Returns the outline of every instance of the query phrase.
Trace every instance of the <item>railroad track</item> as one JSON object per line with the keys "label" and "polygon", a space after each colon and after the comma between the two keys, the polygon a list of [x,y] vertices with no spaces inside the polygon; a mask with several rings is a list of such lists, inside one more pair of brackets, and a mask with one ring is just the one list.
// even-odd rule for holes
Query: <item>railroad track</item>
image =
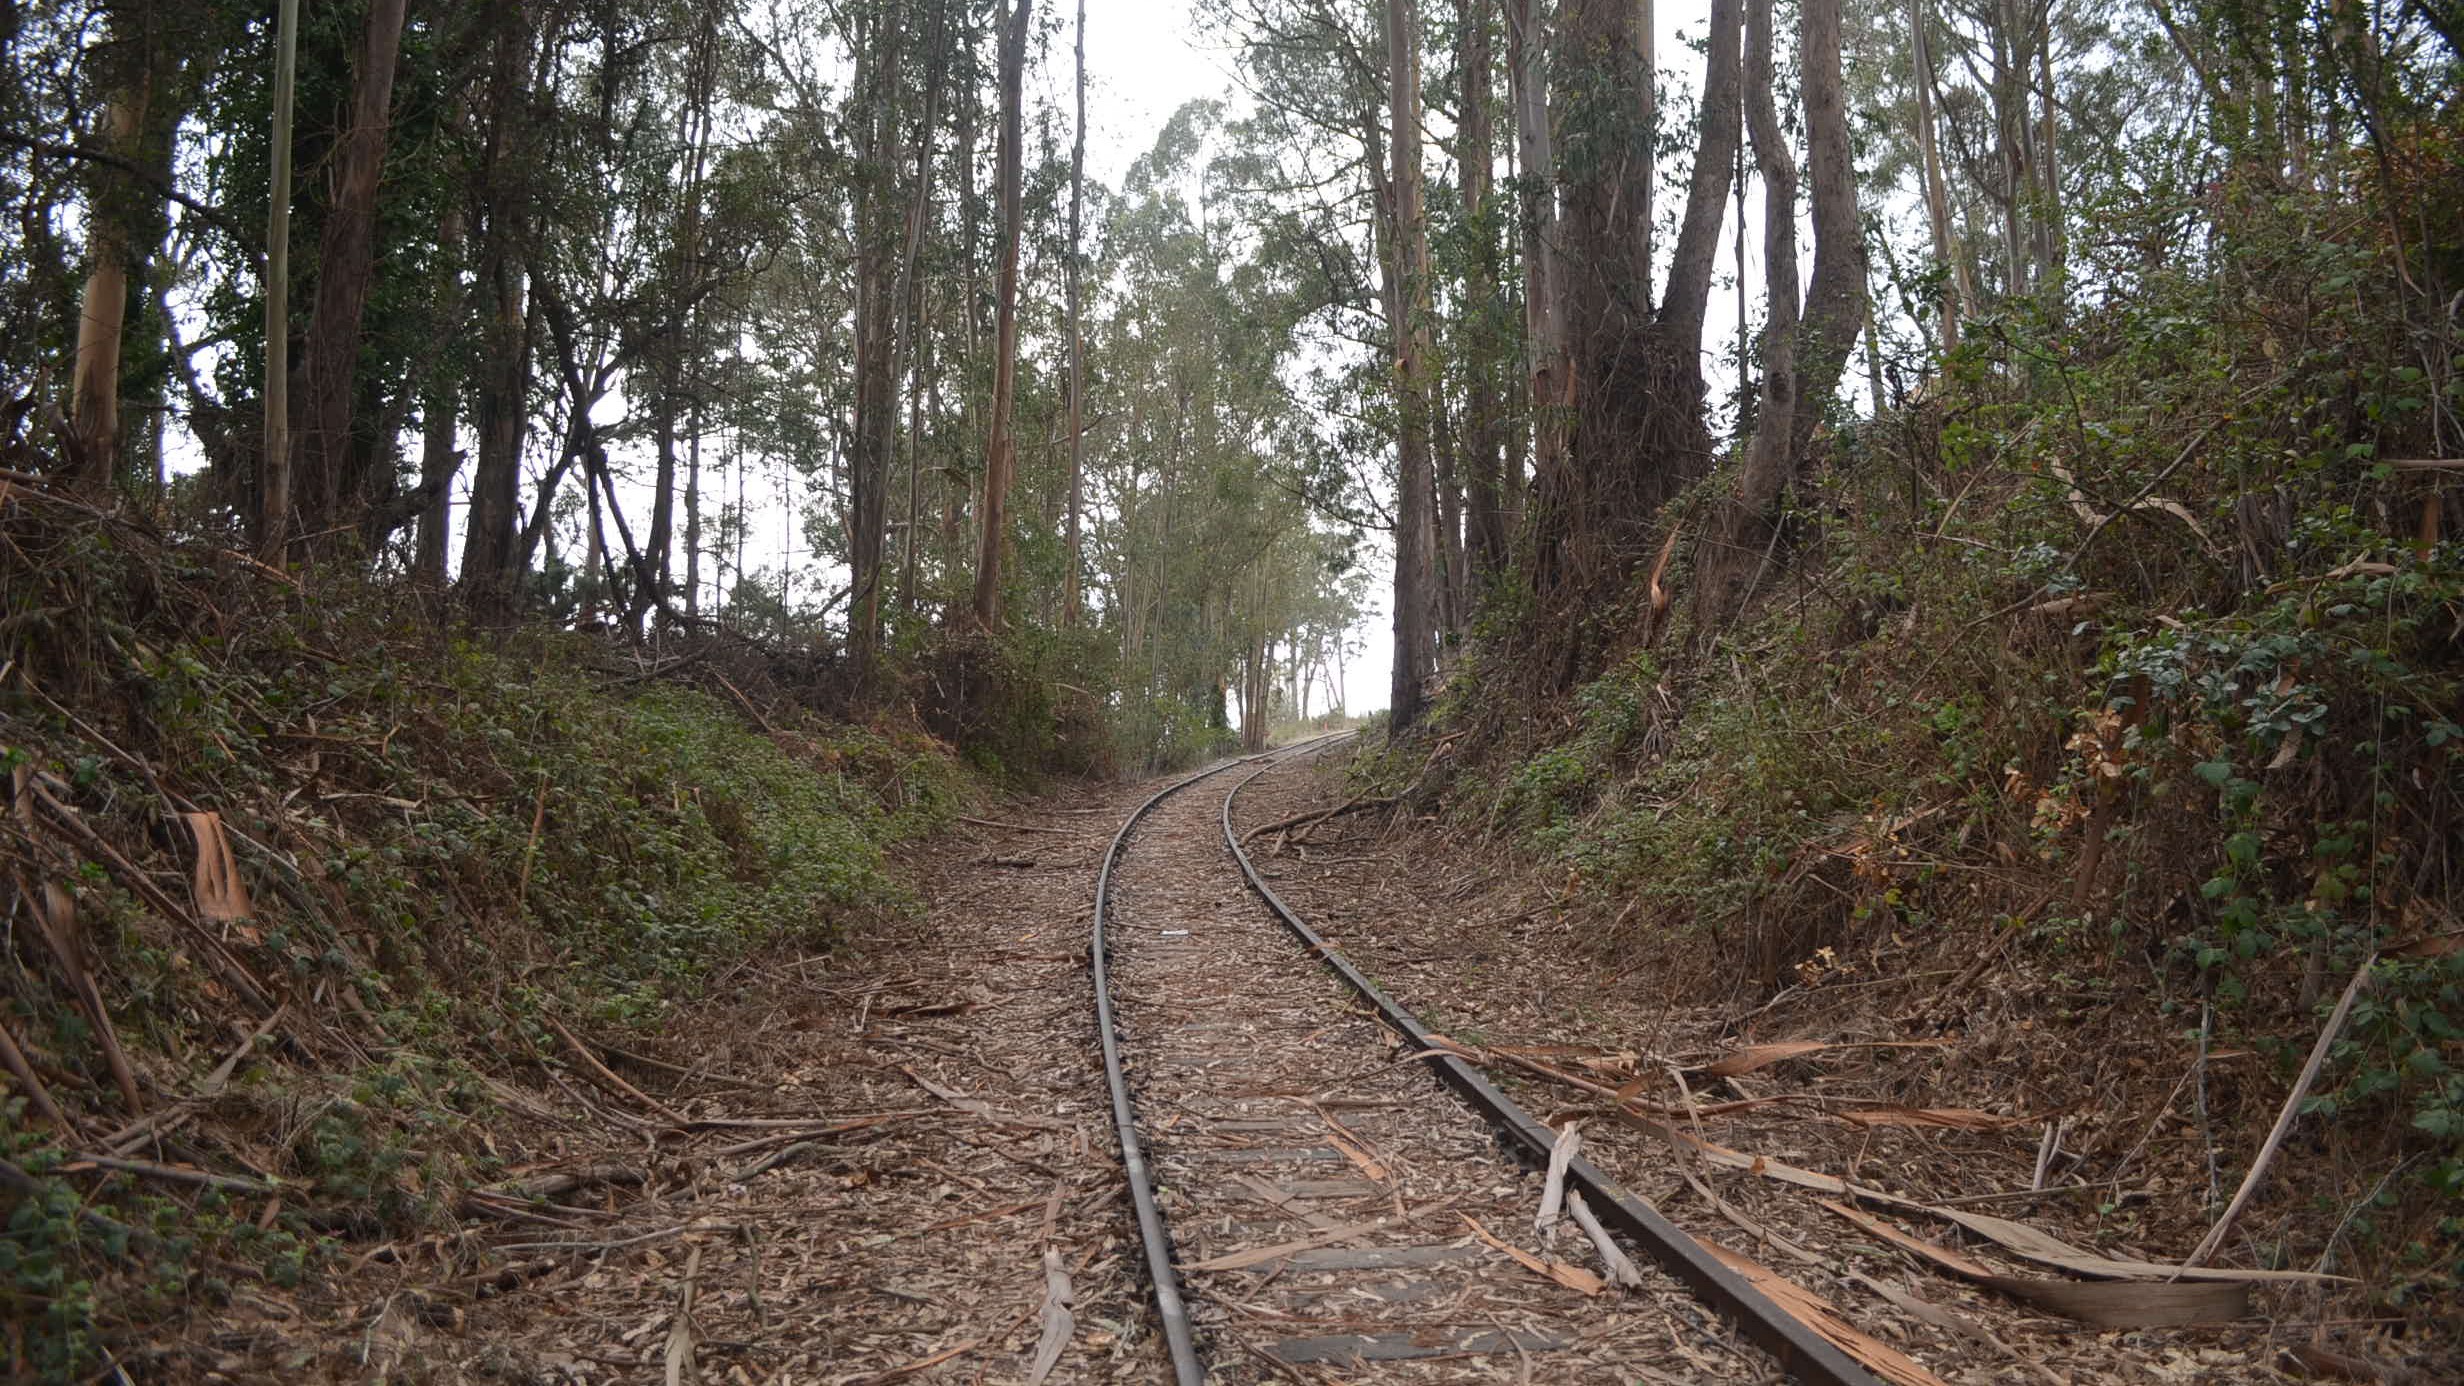
{"label": "railroad track", "polygon": [[[1319,1379],[1331,1368],[1398,1381],[1546,1380],[1695,1382],[1788,1379],[1814,1386],[1877,1386],[1872,1375],[1578,1155],[1566,1181],[1647,1270],[1647,1284],[1630,1294],[1589,1294],[1545,1266],[1589,1262],[1590,1249],[1572,1228],[1553,1250],[1541,1248],[1531,1227],[1553,1134],[1469,1064],[1431,1043],[1432,1032],[1343,957],[1276,896],[1233,832],[1233,807],[1241,789],[1279,763],[1328,748],[1335,736],[1206,769],[1165,787],[1127,817],[1098,868],[1092,950],[1099,1028],[1119,1139],[1158,1317],[1176,1383]],[[1190,792],[1247,768],[1214,803]]]}

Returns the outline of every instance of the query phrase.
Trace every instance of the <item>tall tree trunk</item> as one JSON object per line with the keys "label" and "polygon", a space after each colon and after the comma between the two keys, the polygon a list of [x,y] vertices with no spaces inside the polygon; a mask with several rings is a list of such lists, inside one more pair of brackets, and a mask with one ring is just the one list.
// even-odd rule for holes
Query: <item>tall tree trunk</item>
{"label": "tall tree trunk", "polygon": [[1698,141],[1676,248],[1659,315],[1672,353],[1699,360],[1722,223],[1732,180],[1732,162],[1740,151],[1739,61],[1742,0],[1712,0],[1708,33],[1707,64]]}
{"label": "tall tree trunk", "polygon": [[1007,536],[1007,495],[1016,463],[1012,419],[1017,343],[1017,296],[1021,239],[1022,101],[1023,71],[1032,0],[1014,0],[1001,37],[1000,66],[1002,121],[997,159],[1002,225],[1001,260],[998,289],[994,384],[987,437],[986,468],[973,612],[978,625],[989,631],[998,626],[1002,552]]}
{"label": "tall tree trunk", "polygon": [[1974,303],[1974,289],[1968,279],[1965,261],[1954,241],[1945,175],[1939,148],[1934,100],[1935,66],[1926,0],[1909,0],[1910,46],[1917,113],[1917,135],[1925,201],[1936,260],[1949,277],[1942,290],[1940,313],[1943,351],[1948,352],[1957,348],[1960,322]]}
{"label": "tall tree trunk", "polygon": [[[132,271],[149,253],[142,245],[143,202],[152,196],[119,170],[101,169],[86,207],[89,268],[81,299],[71,387],[70,415],[74,437],[68,479],[72,486],[95,494],[104,491],[116,473],[121,439],[121,371]],[[120,5],[112,8],[100,59],[107,87],[101,145],[115,159],[140,163],[154,97],[155,16],[150,5]]]}
{"label": "tall tree trunk", "polygon": [[498,22],[488,86],[485,137],[477,182],[482,216],[477,275],[485,307],[474,415],[477,443],[458,582],[472,609],[486,619],[501,619],[512,612],[517,575],[513,574],[522,452],[527,420],[533,323],[523,246],[529,221],[529,131],[523,118],[529,95],[532,17],[519,7],[508,7]]}
{"label": "tall tree trunk", "polygon": [[1510,540],[1501,473],[1501,405],[1496,372],[1503,334],[1497,330],[1497,285],[1501,273],[1490,209],[1494,150],[1491,0],[1457,0],[1458,67],[1462,84],[1456,153],[1466,221],[1474,243],[1463,287],[1468,345],[1466,351],[1466,414],[1463,443],[1470,576],[1478,578],[1504,565]]}
{"label": "tall tree trunk", "polygon": [[1520,234],[1523,249],[1525,330],[1528,347],[1529,406],[1532,417],[1534,477],[1556,479],[1565,467],[1565,413],[1571,404],[1565,346],[1560,323],[1560,281],[1553,139],[1548,106],[1545,58],[1547,43],[1535,0],[1507,0],[1510,80],[1519,154]]}
{"label": "tall tree trunk", "polygon": [[1634,20],[1634,0],[1560,0],[1549,85],[1562,122],[1556,164],[1560,180],[1564,326],[1586,397],[1607,386],[1623,344],[1651,319],[1649,189],[1653,174],[1643,134],[1649,107]]}
{"label": "tall tree trunk", "polygon": [[1425,681],[1434,664],[1432,479],[1428,413],[1431,403],[1427,322],[1431,297],[1429,256],[1422,194],[1418,40],[1413,0],[1389,0],[1386,7],[1393,232],[1390,238],[1397,269],[1393,334],[1399,420],[1394,635],[1390,721],[1397,732],[1411,727],[1425,711]]}
{"label": "tall tree trunk", "polygon": [[1443,370],[1432,370],[1426,402],[1431,431],[1436,525],[1434,545],[1436,628],[1441,636],[1461,635],[1468,627],[1469,610],[1465,563],[1460,419],[1449,396]]}
{"label": "tall tree trunk", "polygon": [[1746,93],[1758,159],[1766,183],[1765,250],[1769,316],[1763,333],[1764,381],[1755,428],[1733,489],[1699,564],[1698,598],[1714,622],[1734,617],[1744,605],[1776,543],[1779,506],[1787,485],[1804,466],[1815,427],[1835,392],[1866,312],[1865,268],[1841,71],[1840,0],[1800,0],[1800,89],[1807,135],[1816,241],[1813,272],[1799,311],[1795,238],[1796,173],[1773,102],[1771,0],[1748,0]]}
{"label": "tall tree trunk", "polygon": [[1806,129],[1815,253],[1801,323],[1799,405],[1793,424],[1789,463],[1801,470],[1812,433],[1833,400],[1865,317],[1868,275],[1844,89],[1841,0],[1802,0],[1799,85]]}
{"label": "tall tree trunk", "polygon": [[716,77],[717,9],[702,5],[700,22],[687,53],[685,109],[677,115],[685,159],[673,231],[673,260],[667,279],[662,349],[650,372],[659,384],[652,402],[656,471],[643,559],[653,570],[649,579],[638,583],[625,618],[636,630],[654,607],[673,596],[673,545],[678,478],[678,414],[690,411],[697,429],[699,413],[687,400],[700,389],[692,358],[702,345],[698,327],[702,290],[701,243],[703,188],[713,120],[712,106]]}
{"label": "tall tree trunk", "polygon": [[527,420],[531,334],[524,267],[511,246],[502,243],[510,231],[495,227],[483,274],[492,296],[485,334],[484,358],[475,409],[478,451],[473,471],[459,582],[474,610],[491,619],[511,613],[516,578],[511,569],[516,552],[522,446]]}
{"label": "tall tree trunk", "polygon": [[1086,134],[1085,0],[1079,0],[1076,17],[1075,66],[1075,132],[1072,152],[1068,258],[1066,276],[1067,326],[1069,341],[1069,489],[1066,540],[1068,565],[1064,577],[1063,624],[1074,628],[1080,622],[1083,558],[1081,521],[1084,504],[1084,346],[1081,291],[1082,230]]}
{"label": "tall tree trunk", "polygon": [[[850,644],[859,679],[870,679],[879,637],[880,592],[885,550],[886,494],[896,415],[897,326],[903,305],[904,256],[893,238],[893,167],[900,125],[900,26],[897,14],[886,9],[872,17],[867,51],[857,57],[867,76],[856,217],[857,251],[856,415],[849,462],[851,590],[849,609]],[[910,222],[920,234],[920,219]]]}
{"label": "tall tree trunk", "polygon": [[2058,151],[2058,105],[2053,62],[2051,21],[2055,0],[2046,0],[2038,13],[2036,51],[2041,119],[2037,141],[2036,165],[2039,190],[2038,226],[2039,288],[2050,312],[2059,310],[2066,256]]}
{"label": "tall tree trunk", "polygon": [[305,529],[316,533],[353,518],[350,512],[372,500],[366,477],[353,475],[352,418],[361,323],[372,280],[377,199],[391,123],[391,99],[405,14],[405,0],[371,0],[365,17],[349,126],[334,149],[333,197],[322,232],[314,307],[305,343],[303,366],[306,392],[292,470]]}
{"label": "tall tree trunk", "polygon": [[[440,217],[438,231],[439,267],[434,289],[439,316],[436,340],[427,363],[428,377],[422,402],[422,455],[418,490],[407,500],[418,522],[410,577],[415,584],[439,592],[445,587],[452,481],[466,457],[458,447],[462,376],[446,348],[462,334],[469,317],[469,303],[458,283],[465,232],[463,212],[451,205]],[[371,534],[371,549],[382,543],[385,535]]]}
{"label": "tall tree trunk", "polygon": [[1710,536],[1698,552],[1696,593],[1714,623],[1735,613],[1759,575],[1770,535],[1769,520],[1789,474],[1789,445],[1799,399],[1797,357],[1801,289],[1796,248],[1796,214],[1799,172],[1778,115],[1775,97],[1773,0],[1746,0],[1743,97],[1756,163],[1765,188],[1763,265],[1766,290],[1766,315],[1761,334],[1762,374],[1752,431],[1734,484]]}
{"label": "tall tree trunk", "polygon": [[268,559],[279,560],[289,542],[293,499],[292,467],[288,436],[288,241],[292,177],[291,156],[299,0],[281,0],[278,18],[266,271],[264,290],[265,320],[264,405],[259,542]]}

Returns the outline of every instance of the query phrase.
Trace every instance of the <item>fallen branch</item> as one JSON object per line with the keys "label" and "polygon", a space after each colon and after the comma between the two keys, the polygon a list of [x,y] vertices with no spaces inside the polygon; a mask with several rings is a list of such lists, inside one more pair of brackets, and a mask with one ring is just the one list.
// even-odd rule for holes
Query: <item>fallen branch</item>
{"label": "fallen branch", "polygon": [[2368,986],[2378,955],[2373,951],[2357,969],[2319,1035],[2301,1073],[2286,1098],[2275,1123],[2252,1162],[2228,1207],[2181,1265],[2182,1272],[2200,1266],[2218,1248],[2257,1191],[2318,1076],[2359,995]]}
{"label": "fallen branch", "polygon": [[274,1194],[276,1186],[265,1181],[217,1174],[207,1171],[104,1155],[77,1153],[69,1155],[69,1173],[78,1165],[88,1165],[104,1170],[165,1182],[182,1183],[253,1196]]}
{"label": "fallen branch", "polygon": [[1617,1244],[1589,1207],[1578,1190],[1567,1194],[1567,1208],[1570,1216],[1591,1241],[1605,1268],[1610,1283],[1621,1288],[1638,1289],[1644,1285],[1644,1279],[1639,1269]]}
{"label": "fallen branch", "polygon": [[1357,795],[1355,798],[1333,808],[1306,812],[1250,829],[1241,839],[1242,845],[1265,833],[1291,830],[1309,826],[1346,813],[1390,807],[1397,801],[1391,798],[1368,799]]}
{"label": "fallen branch", "polygon": [[56,1128],[65,1131],[75,1131],[75,1127],[53,1100],[12,1033],[4,1023],[0,1023],[0,1063],[4,1065],[26,1095],[35,1112]]}
{"label": "fallen branch", "polygon": [[1007,831],[1070,836],[1077,836],[1074,830],[1011,823],[977,818],[958,814],[957,821],[973,825]]}

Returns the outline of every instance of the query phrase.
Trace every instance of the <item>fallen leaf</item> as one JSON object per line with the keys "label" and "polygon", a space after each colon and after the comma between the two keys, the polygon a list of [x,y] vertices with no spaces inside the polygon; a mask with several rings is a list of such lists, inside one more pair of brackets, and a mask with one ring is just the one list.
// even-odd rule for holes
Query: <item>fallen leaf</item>
{"label": "fallen leaf", "polygon": [[1607,1283],[1591,1271],[1565,1263],[1541,1258],[1512,1245],[1493,1235],[1476,1219],[1468,1214],[1459,1214],[1475,1235],[1485,1243],[1533,1272],[1586,1296],[1596,1296],[1605,1292]]}

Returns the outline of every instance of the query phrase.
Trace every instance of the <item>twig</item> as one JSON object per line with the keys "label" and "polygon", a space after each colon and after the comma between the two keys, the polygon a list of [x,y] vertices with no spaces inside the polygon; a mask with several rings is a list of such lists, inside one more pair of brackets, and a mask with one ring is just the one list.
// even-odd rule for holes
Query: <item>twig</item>
{"label": "twig", "polygon": [[1391,798],[1370,799],[1356,797],[1333,808],[1306,812],[1250,829],[1241,839],[1244,845],[1255,838],[1268,832],[1285,831],[1310,825],[1348,812],[1373,810],[1392,806],[1396,801]]}
{"label": "twig", "polygon": [[691,1221],[631,1237],[612,1240],[517,1243],[499,1244],[488,1249],[498,1253],[540,1251],[568,1254],[595,1254],[624,1249],[667,1239],[693,1231],[733,1232],[742,1230],[734,1225],[714,1224]]}
{"label": "twig", "polygon": [[713,668],[712,675],[737,701],[746,713],[765,734],[774,736],[778,734],[777,728],[758,709],[744,693],[721,673]]}
{"label": "twig", "polygon": [[1622,1288],[1637,1289],[1642,1287],[1644,1280],[1640,1270],[1618,1245],[1590,1209],[1579,1191],[1571,1191],[1567,1197],[1567,1209],[1572,1218],[1591,1241],[1605,1268],[1611,1283]]}
{"label": "twig", "polygon": [[560,1038],[584,1067],[586,1074],[613,1093],[624,1097],[679,1125],[689,1124],[688,1118],[636,1088],[611,1071],[589,1051],[585,1045],[552,1016],[541,1013],[541,1022]]}
{"label": "twig", "polygon": [[1011,823],[977,818],[958,814],[957,821],[978,826],[1010,831],[1070,836],[1077,835],[1073,830]]}
{"label": "twig", "polygon": [[118,879],[161,915],[189,931],[202,945],[208,966],[223,983],[261,1011],[272,1011],[276,1005],[264,988],[221,943],[216,936],[77,815],[56,800],[37,782],[33,787],[35,800],[47,810],[46,820],[58,826],[110,868]]}
{"label": "twig", "polygon": [[75,1131],[75,1127],[53,1100],[13,1035],[4,1022],[0,1022],[0,1059],[23,1090],[35,1111],[55,1127],[65,1131]]}
{"label": "twig", "polygon": [[168,1182],[191,1184],[233,1193],[261,1196],[275,1193],[275,1185],[263,1181],[217,1174],[211,1172],[97,1154],[73,1153],[68,1158],[71,1163],[89,1164],[105,1170]]}
{"label": "twig", "polygon": [[640,1053],[602,1042],[599,1047],[606,1054],[625,1061],[671,1074],[692,1082],[704,1082],[751,1091],[771,1091],[769,1086],[707,1070],[680,1066]]}
{"label": "twig", "polygon": [[526,903],[528,884],[531,876],[544,821],[545,804],[550,783],[549,776],[542,772],[535,798],[534,813],[520,869],[516,895],[517,907]]}
{"label": "twig", "polygon": [[[133,1227],[90,1208],[80,1207],[77,1213],[79,1221],[109,1237],[120,1239],[124,1244],[146,1250],[158,1250],[162,1244],[158,1237],[142,1228]],[[0,1187],[12,1189],[23,1195],[38,1196],[46,1192],[46,1184],[13,1162],[0,1158]]]}
{"label": "twig", "polygon": [[2257,1153],[2229,1205],[2203,1239],[2181,1263],[2180,1271],[2198,1267],[2216,1250],[2253,1197],[2314,1084],[2359,995],[2368,986],[2378,955],[2374,950],[2354,974],[2322,1030],[2271,1131]]}

